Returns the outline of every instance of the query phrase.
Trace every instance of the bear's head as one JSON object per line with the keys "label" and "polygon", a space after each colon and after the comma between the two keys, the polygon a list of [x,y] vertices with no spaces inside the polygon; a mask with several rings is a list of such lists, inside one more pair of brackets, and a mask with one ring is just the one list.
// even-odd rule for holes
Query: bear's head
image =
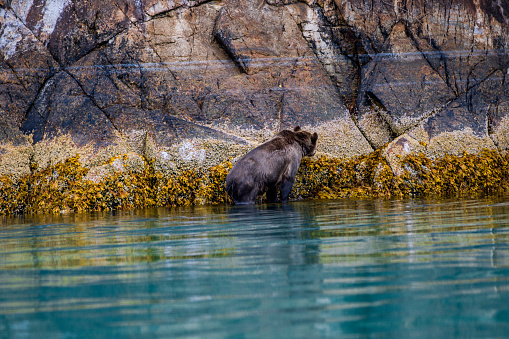
{"label": "bear's head", "polygon": [[316,145],[318,137],[318,136],[316,132],[312,134],[306,131],[301,130],[299,126],[298,126],[294,128],[295,138],[302,148],[304,156],[313,156],[315,153]]}

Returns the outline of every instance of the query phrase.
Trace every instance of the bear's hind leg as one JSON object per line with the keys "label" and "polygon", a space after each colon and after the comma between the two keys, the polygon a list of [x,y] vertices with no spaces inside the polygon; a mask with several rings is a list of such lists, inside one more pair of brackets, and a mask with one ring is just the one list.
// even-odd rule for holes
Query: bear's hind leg
{"label": "bear's hind leg", "polygon": [[289,198],[290,193],[294,182],[294,178],[286,178],[288,179],[283,179],[280,185],[280,189],[281,193],[280,192],[281,203],[287,203]]}
{"label": "bear's hind leg", "polygon": [[273,203],[277,201],[277,195],[278,191],[277,190],[277,186],[273,186],[269,187],[267,192],[266,194],[267,202],[269,203]]}

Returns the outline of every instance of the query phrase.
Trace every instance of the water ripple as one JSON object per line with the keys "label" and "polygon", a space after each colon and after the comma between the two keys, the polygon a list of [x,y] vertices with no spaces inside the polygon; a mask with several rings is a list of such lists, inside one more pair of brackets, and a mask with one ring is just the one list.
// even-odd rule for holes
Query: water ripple
{"label": "water ripple", "polygon": [[397,201],[359,200],[315,201],[245,207],[225,206],[148,210],[132,212],[4,219],[0,234],[0,331],[5,337],[88,337],[125,336],[225,338],[230,337],[296,338],[355,337],[505,337],[509,329],[509,205],[504,197],[473,200],[411,200]]}

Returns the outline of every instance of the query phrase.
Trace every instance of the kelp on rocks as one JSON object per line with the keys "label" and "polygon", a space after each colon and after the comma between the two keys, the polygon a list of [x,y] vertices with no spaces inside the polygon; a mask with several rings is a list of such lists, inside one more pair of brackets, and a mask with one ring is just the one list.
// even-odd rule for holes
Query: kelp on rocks
{"label": "kelp on rocks", "polygon": [[147,160],[142,171],[129,170],[116,172],[107,176],[99,182],[84,179],[88,171],[79,161],[79,156],[76,156],[40,171],[34,169],[31,174],[25,176],[18,180],[13,180],[6,176],[0,177],[0,213],[9,215],[18,214],[51,213],[71,212],[124,209],[124,210],[159,206],[176,206],[198,204],[217,204],[226,202],[227,198],[224,189],[224,182],[228,171],[231,167],[231,163],[227,162],[213,167],[204,172],[187,170],[181,173],[164,177],[161,173],[154,170],[153,161]]}
{"label": "kelp on rocks", "polygon": [[[38,169],[36,165],[31,165],[31,173],[15,179],[6,176],[0,177],[0,214],[9,215],[43,213],[57,213],[104,210],[132,209],[161,206],[177,206],[199,204],[219,204],[231,202],[224,189],[225,177],[233,165],[228,161],[207,169],[186,169],[177,174],[164,175],[154,169],[153,160],[146,160],[143,170],[126,170],[107,175],[99,182],[86,180],[89,169],[80,164],[79,155],[43,169]],[[509,191],[509,156],[490,150],[484,150],[478,154],[448,155],[439,159],[431,159],[421,154],[412,154],[401,160],[403,175],[395,176],[388,163],[379,151],[353,159],[345,160],[325,156],[303,159],[291,195],[291,199],[338,199],[348,197],[356,198],[425,196],[448,197],[458,195],[477,195],[502,193]]]}
{"label": "kelp on rocks", "polygon": [[368,155],[347,161],[325,157],[321,157],[315,160],[304,159],[295,182],[294,198],[315,198],[334,199],[348,197],[397,197],[420,196],[448,197],[460,195],[471,195],[475,196],[500,193],[509,191],[509,154],[504,155],[492,150],[484,150],[477,154],[464,153],[460,156],[448,155],[438,159],[431,159],[422,154],[411,154],[400,160],[404,173],[396,177],[388,163],[379,150]]}

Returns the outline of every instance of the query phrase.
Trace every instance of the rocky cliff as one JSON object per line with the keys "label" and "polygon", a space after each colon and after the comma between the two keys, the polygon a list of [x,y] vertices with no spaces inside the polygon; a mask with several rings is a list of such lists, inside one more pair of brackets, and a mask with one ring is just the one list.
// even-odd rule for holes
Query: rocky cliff
{"label": "rocky cliff", "polygon": [[[318,151],[338,158],[351,158],[380,149],[396,174],[400,156],[414,152],[437,158],[446,154],[476,153],[485,148],[506,153],[509,149],[509,2],[501,0],[306,0],[232,0],[218,1],[196,0],[0,0],[0,174],[20,176],[80,154],[82,162],[89,168],[87,179],[99,181],[106,173],[127,168],[140,168],[148,158],[161,173],[170,173],[189,167],[208,167],[234,157],[283,128],[298,125],[320,134]],[[109,161],[121,155],[120,161]]]}

